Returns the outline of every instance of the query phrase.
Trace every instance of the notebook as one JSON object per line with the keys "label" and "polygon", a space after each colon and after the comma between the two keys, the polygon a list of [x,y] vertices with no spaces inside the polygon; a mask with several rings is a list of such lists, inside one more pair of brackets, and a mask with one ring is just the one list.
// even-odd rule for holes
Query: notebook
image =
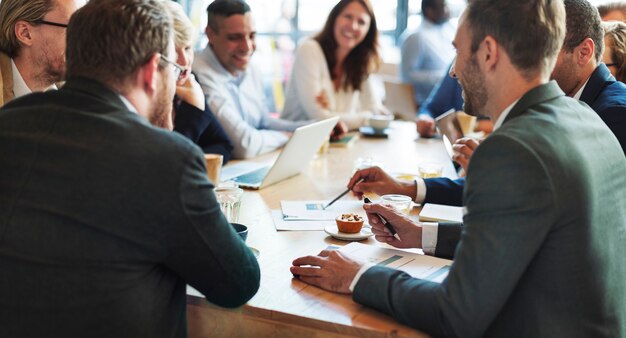
{"label": "notebook", "polygon": [[463,208],[461,207],[429,203],[425,203],[419,215],[419,220],[422,222],[427,222],[432,221],[436,222],[440,221],[457,222],[463,222]]}
{"label": "notebook", "polygon": [[306,125],[296,129],[290,139],[284,147],[275,162],[271,165],[246,162],[242,162],[229,166],[223,168],[221,177],[221,181],[230,180],[234,180],[241,188],[260,189],[278,182],[298,174],[305,168],[324,142],[328,139],[331,131],[338,122],[339,117],[333,117],[328,119]]}

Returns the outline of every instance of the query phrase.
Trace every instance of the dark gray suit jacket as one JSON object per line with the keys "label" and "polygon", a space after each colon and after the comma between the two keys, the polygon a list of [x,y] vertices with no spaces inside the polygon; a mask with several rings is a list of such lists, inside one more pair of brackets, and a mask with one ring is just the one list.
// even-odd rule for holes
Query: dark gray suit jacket
{"label": "dark gray suit jacket", "polygon": [[117,94],[97,82],[81,78],[71,78],[61,90],[29,95],[12,101],[0,109],[0,275],[0,337],[186,337],[186,283],[192,285],[218,306],[236,307],[244,303],[257,292],[260,274],[257,260],[223,217],[206,174],[202,151],[181,135],[150,126],[143,118],[128,110]]}
{"label": "dark gray suit jacket", "polygon": [[565,97],[554,81],[527,92],[513,108],[501,128],[494,132],[476,151],[469,166],[464,199],[467,209],[454,263],[446,280],[440,284],[412,278],[401,272],[381,267],[370,268],[361,278],[355,287],[353,298],[358,302],[390,314],[402,322],[436,336],[478,337],[622,337],[626,336],[626,209],[626,159],[617,140],[604,123],[585,103]]}

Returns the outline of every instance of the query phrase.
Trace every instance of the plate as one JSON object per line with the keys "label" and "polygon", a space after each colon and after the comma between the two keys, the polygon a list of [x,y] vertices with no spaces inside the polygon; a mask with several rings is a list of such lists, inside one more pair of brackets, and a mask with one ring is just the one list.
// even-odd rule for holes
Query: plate
{"label": "plate", "polygon": [[248,246],[248,247],[252,252],[257,259],[260,255],[260,251],[258,249]]}
{"label": "plate", "polygon": [[325,227],[324,231],[328,234],[337,239],[347,241],[358,241],[366,239],[374,235],[369,228],[363,227],[359,233],[347,233],[339,232],[336,225],[330,225]]}
{"label": "plate", "polygon": [[365,136],[370,137],[372,137],[387,138],[389,133],[389,128],[386,128],[382,130],[376,130],[370,126],[363,126],[359,128],[360,133]]}

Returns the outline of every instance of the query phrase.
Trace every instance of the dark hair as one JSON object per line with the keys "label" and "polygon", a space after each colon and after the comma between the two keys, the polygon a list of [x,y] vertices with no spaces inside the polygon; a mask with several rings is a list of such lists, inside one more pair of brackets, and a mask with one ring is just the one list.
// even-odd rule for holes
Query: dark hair
{"label": "dark hair", "polygon": [[599,13],[602,18],[611,12],[615,11],[619,11],[623,13],[626,17],[626,2],[614,2],[612,3],[604,4],[597,7]]}
{"label": "dark hair", "polygon": [[565,33],[565,12],[562,0],[471,0],[468,5],[466,15],[472,34],[472,42],[471,47],[472,53],[476,52],[485,37],[491,36],[501,44],[514,65],[526,79],[531,79],[539,73],[549,74],[552,70],[561,47]]}
{"label": "dark hair", "polygon": [[159,0],[95,0],[89,2],[71,17],[67,31],[67,51],[66,55],[67,71],[67,76],[85,76],[110,85],[123,86],[140,67],[146,64],[155,53],[160,53],[166,55],[167,49],[173,36],[173,30],[170,16]]}
{"label": "dark hair", "polygon": [[595,54],[596,62],[600,62],[604,47],[604,33],[601,24],[601,19],[597,9],[586,0],[564,0],[566,15],[566,34],[563,45],[563,49],[568,52],[572,52],[581,42],[587,38],[591,38],[595,45]]}
{"label": "dark hair", "polygon": [[427,8],[435,8],[436,2],[439,0],[422,0],[421,3],[421,11],[423,16]]}
{"label": "dark hair", "polygon": [[345,7],[354,2],[360,3],[367,11],[371,19],[369,29],[365,37],[348,55],[343,63],[343,68],[345,72],[346,80],[343,84],[344,89],[360,89],[362,83],[369,75],[369,73],[376,70],[380,63],[380,56],[378,50],[378,33],[376,21],[372,6],[369,0],[341,0],[331,11],[321,32],[317,34],[314,38],[320,45],[325,56],[332,79],[335,79],[334,69],[337,63],[336,52],[338,45],[335,39],[334,32],[334,26],[337,19]]}
{"label": "dark hair", "polygon": [[219,17],[229,17],[236,14],[243,15],[247,13],[251,10],[249,6],[245,1],[241,0],[216,0],[207,7],[207,26],[211,27],[212,31],[218,32],[219,28],[216,18]]}

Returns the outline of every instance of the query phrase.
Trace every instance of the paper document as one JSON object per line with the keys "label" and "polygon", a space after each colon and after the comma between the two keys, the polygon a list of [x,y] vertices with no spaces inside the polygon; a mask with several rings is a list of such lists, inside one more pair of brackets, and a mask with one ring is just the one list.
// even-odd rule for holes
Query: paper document
{"label": "paper document", "polygon": [[357,214],[365,218],[365,212],[362,207],[363,203],[362,201],[354,200],[345,200],[336,202],[326,209],[321,209],[329,202],[325,200],[319,200],[317,201],[281,201],[281,209],[283,216],[283,220],[288,221],[310,221],[321,220],[334,221],[336,217],[344,213],[350,213]]}
{"label": "paper document", "polygon": [[309,231],[313,230],[322,231],[327,226],[336,224],[334,220],[319,220],[309,221],[293,220],[285,221],[283,218],[283,213],[279,210],[272,210],[272,219],[274,223],[276,230],[281,231]]}
{"label": "paper document", "polygon": [[438,204],[426,203],[423,207],[419,215],[419,220],[423,222],[425,221],[436,222],[440,221],[459,222],[463,222],[463,209],[462,207],[443,205]]}
{"label": "paper document", "polygon": [[447,277],[452,261],[425,255],[417,254],[395,249],[391,249],[354,242],[339,249],[342,253],[345,253],[351,257],[363,261],[403,271],[414,277],[440,283]]}

